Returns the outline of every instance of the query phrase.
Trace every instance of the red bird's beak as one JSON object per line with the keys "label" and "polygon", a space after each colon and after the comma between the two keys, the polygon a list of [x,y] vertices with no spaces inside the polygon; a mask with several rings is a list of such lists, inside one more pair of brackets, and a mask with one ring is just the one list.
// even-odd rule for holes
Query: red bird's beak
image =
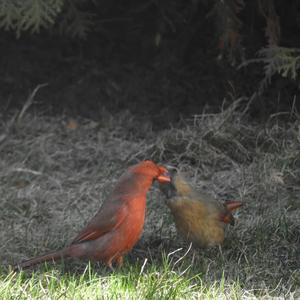
{"label": "red bird's beak", "polygon": [[170,183],[171,181],[171,177],[168,171],[163,167],[159,166],[159,168],[161,172],[161,174],[156,178],[158,182],[162,184],[166,183]]}
{"label": "red bird's beak", "polygon": [[161,175],[157,177],[158,182],[164,184],[162,183],[167,183],[171,182],[171,180],[169,176],[165,175]]}

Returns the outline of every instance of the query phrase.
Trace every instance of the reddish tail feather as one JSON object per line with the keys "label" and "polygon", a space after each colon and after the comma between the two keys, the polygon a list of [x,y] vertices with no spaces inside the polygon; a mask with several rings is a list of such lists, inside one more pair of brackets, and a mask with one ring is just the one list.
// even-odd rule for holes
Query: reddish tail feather
{"label": "reddish tail feather", "polygon": [[229,201],[225,201],[225,204],[228,210],[232,211],[235,210],[241,206],[242,206],[242,202],[233,200],[227,200]]}
{"label": "reddish tail feather", "polygon": [[20,263],[14,267],[15,270],[20,269],[24,269],[44,262],[51,261],[56,261],[61,259],[67,256],[64,249],[59,251],[56,251],[30,259]]}

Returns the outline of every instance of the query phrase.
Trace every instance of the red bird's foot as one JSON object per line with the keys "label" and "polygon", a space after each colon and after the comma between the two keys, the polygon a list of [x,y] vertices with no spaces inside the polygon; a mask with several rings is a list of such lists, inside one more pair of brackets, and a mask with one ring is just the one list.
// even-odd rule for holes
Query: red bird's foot
{"label": "red bird's foot", "polygon": [[110,260],[106,262],[106,265],[113,271],[115,271],[115,268],[113,267],[113,263],[115,263],[117,267],[118,268],[122,267],[123,263],[123,256],[117,256],[119,257],[114,257],[110,259]]}

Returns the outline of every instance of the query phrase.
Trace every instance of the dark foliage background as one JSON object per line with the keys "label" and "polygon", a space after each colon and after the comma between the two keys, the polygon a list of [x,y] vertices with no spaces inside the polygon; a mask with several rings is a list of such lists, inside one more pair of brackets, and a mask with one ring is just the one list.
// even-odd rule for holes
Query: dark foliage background
{"label": "dark foliage background", "polygon": [[1,54],[0,61],[2,68],[0,96],[2,106],[6,109],[22,105],[29,93],[39,84],[47,82],[48,86],[39,92],[35,104],[53,112],[64,111],[72,114],[79,113],[89,117],[97,117],[102,110],[117,111],[128,109],[139,115],[163,116],[166,122],[178,120],[181,116],[216,110],[221,105],[228,105],[240,97],[247,97],[251,102],[250,113],[254,116],[265,117],[271,113],[289,109],[298,104],[300,47],[299,25],[300,6],[297,0],[289,1],[261,0],[253,1],[233,0],[149,1],[94,1],[88,0],[16,1],[0,0]]}

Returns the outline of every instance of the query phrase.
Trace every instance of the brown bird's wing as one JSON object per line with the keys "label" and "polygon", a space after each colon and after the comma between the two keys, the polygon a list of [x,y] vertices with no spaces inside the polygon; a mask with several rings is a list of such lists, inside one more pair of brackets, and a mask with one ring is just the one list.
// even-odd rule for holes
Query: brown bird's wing
{"label": "brown bird's wing", "polygon": [[94,240],[100,237],[110,231],[120,226],[128,214],[128,209],[126,203],[120,199],[114,199],[113,201],[104,203],[104,204],[100,210],[92,219],[80,233],[74,239],[71,244],[79,243],[90,240]]}

